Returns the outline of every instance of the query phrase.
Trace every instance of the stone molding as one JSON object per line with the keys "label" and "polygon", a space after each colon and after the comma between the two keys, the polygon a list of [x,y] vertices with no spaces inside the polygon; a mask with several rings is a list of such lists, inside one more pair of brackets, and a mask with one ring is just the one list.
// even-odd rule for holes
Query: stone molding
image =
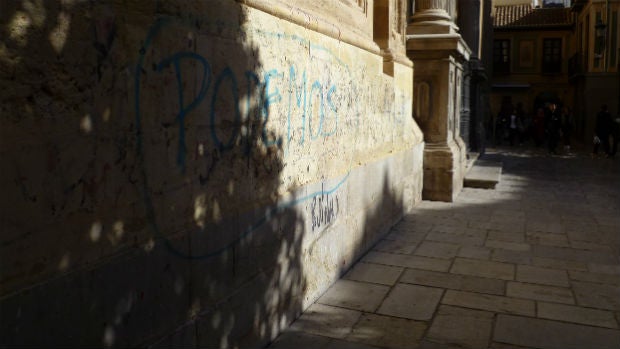
{"label": "stone molding", "polygon": [[415,59],[435,59],[444,56],[452,55],[459,60],[465,61],[469,60],[471,54],[471,50],[463,39],[459,34],[453,33],[451,34],[421,34],[407,35],[407,51],[415,57]]}
{"label": "stone molding", "polygon": [[[240,0],[241,3],[279,18],[301,26],[346,43],[375,54],[385,56],[380,47],[372,40],[352,30],[343,30],[335,24],[323,18],[314,15],[298,7],[292,6],[276,0],[267,1],[261,0]],[[402,64],[408,67],[413,67],[413,63],[409,59],[405,53],[392,52],[388,60]]]}
{"label": "stone molding", "polygon": [[370,39],[362,35],[351,30],[341,30],[336,24],[332,23],[325,19],[314,15],[300,8],[278,1],[250,0],[241,0],[240,2],[246,5],[274,16],[328,36],[362,49],[376,54],[380,54],[380,50],[377,44]]}

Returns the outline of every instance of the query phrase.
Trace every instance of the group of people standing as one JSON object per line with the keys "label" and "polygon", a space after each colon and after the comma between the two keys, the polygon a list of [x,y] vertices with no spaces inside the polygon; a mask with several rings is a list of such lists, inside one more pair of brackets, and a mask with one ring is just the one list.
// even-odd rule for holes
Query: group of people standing
{"label": "group of people standing", "polygon": [[496,125],[495,132],[497,144],[502,144],[502,142],[507,140],[511,146],[518,144],[522,144],[529,139],[533,139],[535,146],[542,146],[546,141],[549,153],[553,154],[557,154],[557,148],[561,141],[564,146],[565,151],[570,151],[571,139],[571,133],[573,128],[572,119],[572,111],[567,107],[560,109],[556,103],[549,103],[543,107],[538,108],[533,116],[530,117],[523,109],[522,103],[518,103],[514,109],[511,105],[503,107],[496,120]]}
{"label": "group of people standing", "polygon": [[[558,148],[562,143],[565,154],[571,151],[571,138],[573,130],[573,114],[571,109],[566,106],[559,108],[555,102],[550,102],[536,109],[535,113],[531,116],[524,112],[521,102],[514,108],[511,103],[505,103],[496,120],[495,129],[495,142],[499,145],[506,141],[512,146],[516,144],[522,145],[525,141],[532,139],[535,145],[539,147],[546,143],[549,154],[557,154]],[[617,151],[620,135],[620,120],[614,120],[608,110],[607,105],[603,105],[596,117],[595,133],[593,139],[593,156],[597,156],[601,147],[607,157],[613,158]]]}

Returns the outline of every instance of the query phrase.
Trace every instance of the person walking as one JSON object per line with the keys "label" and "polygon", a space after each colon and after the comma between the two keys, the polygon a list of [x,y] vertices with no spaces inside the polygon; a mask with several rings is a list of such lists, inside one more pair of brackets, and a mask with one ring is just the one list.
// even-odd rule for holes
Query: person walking
{"label": "person walking", "polygon": [[614,158],[617,152],[620,135],[620,113],[619,111],[617,118],[614,120],[612,120],[612,134],[613,142],[611,146],[610,153],[610,158]]}
{"label": "person walking", "polygon": [[602,143],[603,150],[608,157],[610,156],[610,152],[609,137],[613,126],[612,122],[611,114],[609,113],[607,105],[603,104],[599,112],[596,117],[595,134],[593,142],[594,143],[593,152],[593,156],[598,156],[599,147]]}
{"label": "person walking", "polygon": [[509,140],[510,146],[514,146],[515,141],[519,136],[518,121],[517,114],[516,110],[513,110],[511,114],[510,112],[509,129]]}
{"label": "person walking", "polygon": [[526,138],[527,129],[528,127],[528,123],[526,119],[526,114],[523,108],[522,102],[518,102],[520,103],[517,103],[515,114],[516,114],[516,123],[519,142],[519,145],[523,145],[524,142]]}
{"label": "person walking", "polygon": [[566,153],[570,152],[570,148],[571,144],[570,140],[570,136],[572,132],[572,113],[571,109],[566,105],[562,110],[562,115],[561,113],[562,118],[561,123],[562,136],[564,147]]}
{"label": "person walking", "polygon": [[533,124],[532,129],[532,135],[536,146],[539,147],[543,144],[544,140],[545,132],[545,113],[543,108],[538,108],[534,116],[532,124]]}
{"label": "person walking", "polygon": [[550,103],[546,119],[546,129],[548,137],[548,150],[550,154],[557,154],[556,150],[558,142],[560,138],[561,130],[561,116],[556,104],[554,103]]}

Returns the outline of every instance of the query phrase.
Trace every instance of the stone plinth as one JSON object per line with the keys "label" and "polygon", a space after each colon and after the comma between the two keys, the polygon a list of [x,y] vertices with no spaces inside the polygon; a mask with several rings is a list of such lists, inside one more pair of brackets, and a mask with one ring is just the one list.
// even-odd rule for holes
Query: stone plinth
{"label": "stone plinth", "polygon": [[462,179],[463,173],[460,158],[460,149],[454,141],[446,144],[430,143],[426,144],[424,152],[424,166],[423,189],[422,195],[424,200],[443,201],[452,202],[456,197],[462,188]]}

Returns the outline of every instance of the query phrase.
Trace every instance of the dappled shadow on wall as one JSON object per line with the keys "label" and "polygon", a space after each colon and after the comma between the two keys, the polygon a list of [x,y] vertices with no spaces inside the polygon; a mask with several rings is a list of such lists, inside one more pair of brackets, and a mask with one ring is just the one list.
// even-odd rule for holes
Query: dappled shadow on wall
{"label": "dappled shadow on wall", "polygon": [[270,113],[259,52],[244,32],[245,12],[235,2],[110,4],[16,1],[3,3],[0,18],[2,36],[7,39],[0,53],[2,92],[2,141],[1,192],[8,194],[2,201],[2,262],[0,298],[1,344],[82,346],[195,345],[206,347],[237,347],[266,342],[300,313],[305,281],[299,255],[305,226],[292,206],[279,202],[278,189],[283,165],[281,136],[266,128]]}

